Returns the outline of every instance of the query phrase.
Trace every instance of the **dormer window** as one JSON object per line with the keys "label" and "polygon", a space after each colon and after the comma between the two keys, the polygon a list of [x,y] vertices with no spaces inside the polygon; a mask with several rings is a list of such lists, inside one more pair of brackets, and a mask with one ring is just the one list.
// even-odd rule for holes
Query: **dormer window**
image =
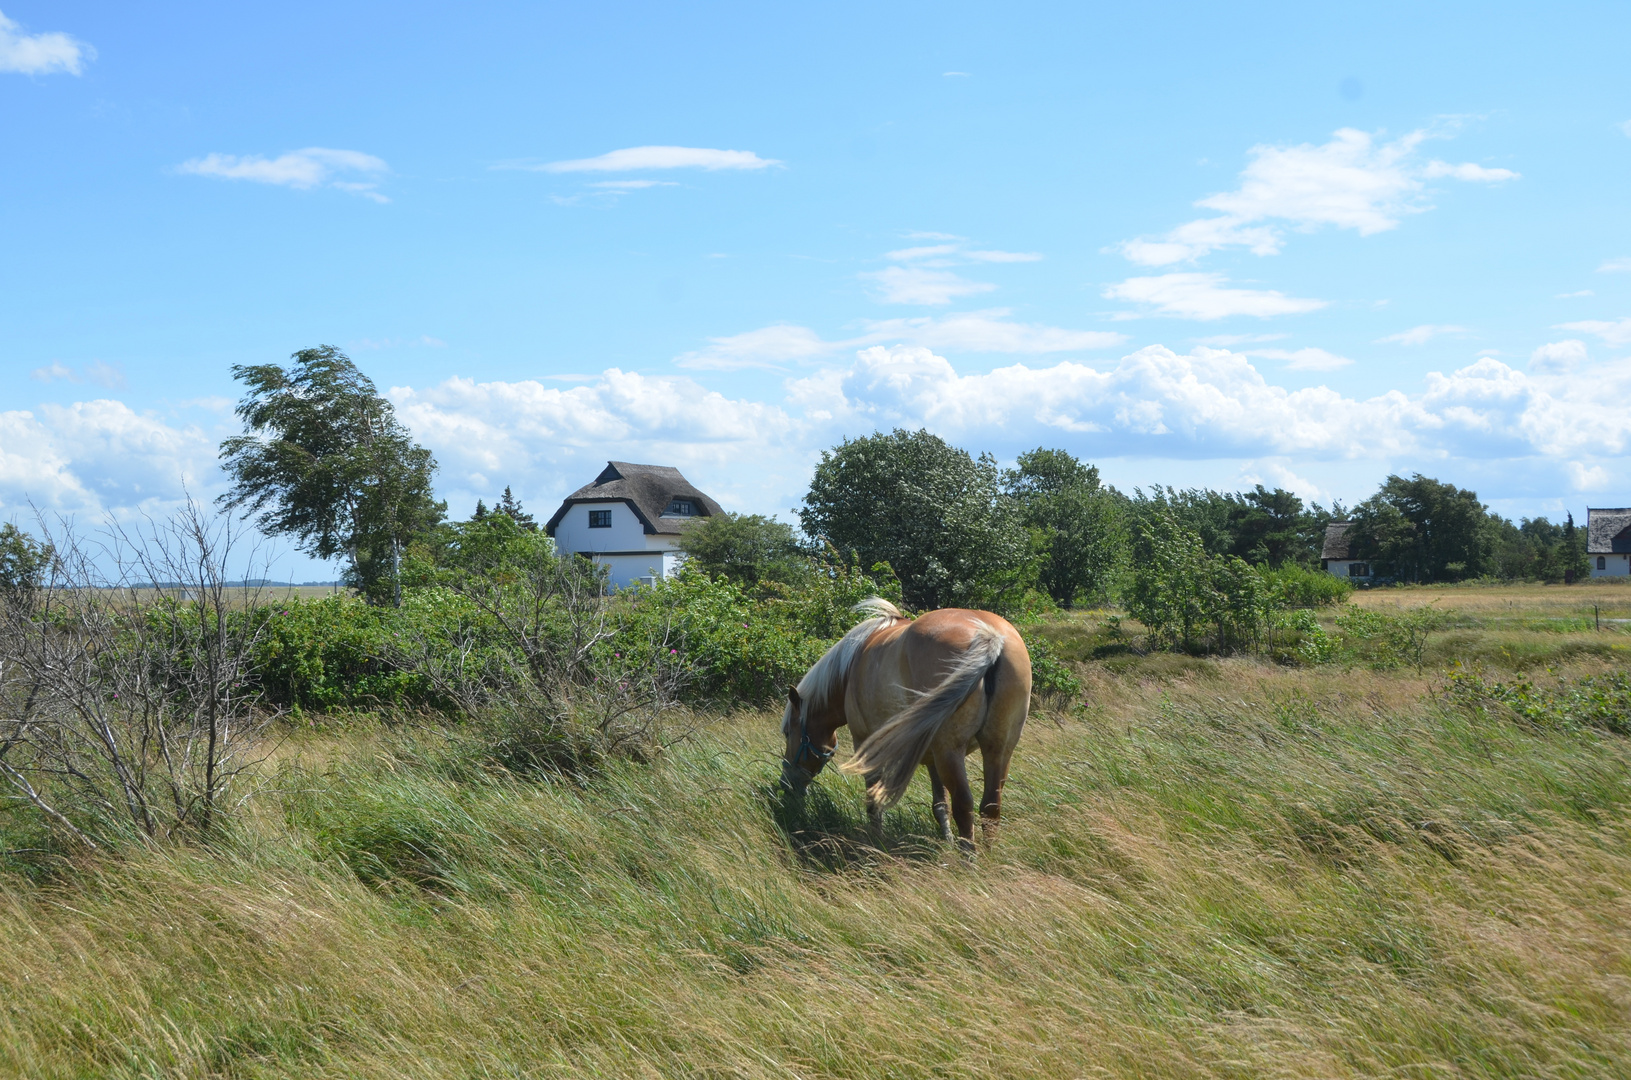
{"label": "dormer window", "polygon": [[687,517],[696,515],[695,503],[691,500],[675,498],[671,500],[664,512],[664,516],[678,516]]}
{"label": "dormer window", "polygon": [[611,519],[612,515],[611,509],[588,511],[588,528],[609,528],[613,525]]}

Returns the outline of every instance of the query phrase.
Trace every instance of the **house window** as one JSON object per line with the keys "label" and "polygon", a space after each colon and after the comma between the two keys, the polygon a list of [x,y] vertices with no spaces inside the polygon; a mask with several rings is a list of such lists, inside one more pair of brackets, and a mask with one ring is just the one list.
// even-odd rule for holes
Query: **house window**
{"label": "house window", "polygon": [[611,519],[611,510],[590,510],[588,513],[590,528],[610,528],[612,524]]}
{"label": "house window", "polygon": [[1606,557],[1600,556],[1596,560],[1597,564],[1596,568],[1599,570],[1606,570]]}
{"label": "house window", "polygon": [[693,516],[695,512],[693,501],[677,498],[670,501],[663,516]]}
{"label": "house window", "polygon": [[1351,563],[1349,569],[1349,573],[1351,577],[1369,577],[1369,572],[1368,565],[1363,563]]}

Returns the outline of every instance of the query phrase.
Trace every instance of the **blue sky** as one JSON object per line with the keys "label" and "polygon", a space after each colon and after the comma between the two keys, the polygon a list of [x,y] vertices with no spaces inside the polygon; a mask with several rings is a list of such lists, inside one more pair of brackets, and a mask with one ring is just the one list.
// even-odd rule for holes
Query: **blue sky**
{"label": "blue sky", "polygon": [[317,342],[342,346],[375,378],[441,463],[440,488],[458,515],[508,485],[543,511],[613,458],[675,464],[732,509],[787,513],[823,446],[879,428],[920,425],[1005,460],[1037,444],[1070,448],[1119,484],[1282,484],[1320,501],[1362,499],[1388,471],[1422,471],[1470,487],[1514,517],[1631,503],[1631,69],[1626,5],[1164,5],[737,5],[111,4],[0,0],[0,216],[9,255],[0,265],[0,515],[149,513],[220,488],[213,447],[233,429],[231,364],[273,361]]}

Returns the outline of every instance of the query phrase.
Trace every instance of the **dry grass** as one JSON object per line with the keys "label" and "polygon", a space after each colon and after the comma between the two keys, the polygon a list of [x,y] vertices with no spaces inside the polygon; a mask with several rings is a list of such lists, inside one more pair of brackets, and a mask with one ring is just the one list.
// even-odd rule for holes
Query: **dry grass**
{"label": "dry grass", "polygon": [[43,882],[14,875],[0,882],[0,1073],[33,1077],[152,1076],[1242,1077],[1607,1077],[1631,1072],[1631,749],[1624,740],[1589,732],[1543,732],[1442,710],[1432,677],[1200,660],[1167,669],[1085,665],[1086,700],[1068,716],[1034,722],[1019,750],[1000,844],[971,865],[935,841],[923,779],[888,819],[881,852],[868,842],[859,782],[824,774],[800,811],[773,795],[776,716],[718,718],[654,767],[628,767],[582,787],[476,780],[437,743],[364,733],[284,747],[275,790],[220,849],[158,852],[61,868]]}

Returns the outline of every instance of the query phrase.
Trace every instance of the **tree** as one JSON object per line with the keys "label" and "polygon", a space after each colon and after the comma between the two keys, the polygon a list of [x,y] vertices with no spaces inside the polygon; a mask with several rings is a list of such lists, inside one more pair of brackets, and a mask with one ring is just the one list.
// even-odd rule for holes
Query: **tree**
{"label": "tree", "polygon": [[233,366],[232,374],[248,388],[236,411],[247,430],[221,444],[220,457],[233,486],[219,500],[225,508],[240,508],[267,533],[294,536],[301,551],[319,558],[347,557],[347,582],[376,602],[387,597],[400,601],[400,562],[403,549],[414,536],[438,524],[446,507],[432,498],[431,480],[437,466],[429,451],[417,445],[396,418],[393,407],[342,351],[328,345],[294,352],[289,369],[274,364]]}
{"label": "tree", "polygon": [[1002,607],[1022,594],[1033,568],[1028,555],[1028,536],[1009,500],[1002,498],[997,463],[986,453],[977,459],[926,431],[897,431],[849,440],[822,455],[799,515],[805,534],[831,543],[846,562],[855,557],[863,568],[887,562],[900,581],[905,602],[920,609],[953,605]]}
{"label": "tree", "polygon": [[0,524],[0,590],[11,596],[21,596],[31,594],[41,586],[55,556],[55,551],[51,544],[38,541],[11,523]]}
{"label": "tree", "polygon": [[1019,455],[1014,468],[1003,473],[1004,492],[1017,503],[1021,520],[1031,532],[1032,548],[1038,558],[1038,583],[1063,607],[1106,592],[1116,571],[1125,561],[1125,499],[1113,490],[1101,488],[1097,467],[1083,464],[1066,451],[1040,448]]}
{"label": "tree", "polygon": [[763,581],[778,581],[790,584],[804,579],[809,573],[804,552],[798,543],[791,525],[769,517],[728,513],[701,519],[687,529],[679,541],[691,565],[710,574],[748,585],[755,585]]}
{"label": "tree", "polygon": [[524,510],[520,501],[513,497],[510,486],[507,485],[499,501],[491,512],[504,514],[519,526],[528,531],[536,531],[538,527],[534,517]]}
{"label": "tree", "polygon": [[1476,493],[1417,474],[1408,479],[1391,474],[1377,493],[1356,507],[1351,535],[1357,550],[1386,574],[1412,582],[1452,581],[1477,576],[1489,570],[1493,537],[1485,507],[1478,500]]}

